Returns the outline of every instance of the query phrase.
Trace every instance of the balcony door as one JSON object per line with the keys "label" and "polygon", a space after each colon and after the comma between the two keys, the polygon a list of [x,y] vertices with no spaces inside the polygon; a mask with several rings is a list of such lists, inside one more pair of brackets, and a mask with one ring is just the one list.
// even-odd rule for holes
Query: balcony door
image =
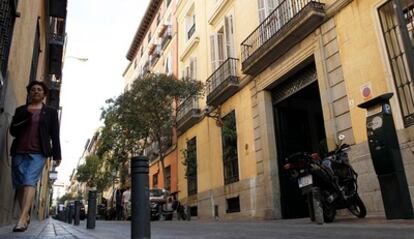
{"label": "balcony door", "polygon": [[211,52],[210,57],[211,73],[213,73],[226,59],[231,57],[235,57],[234,37],[234,33],[233,16],[229,15],[224,18],[224,25],[220,27],[218,31],[210,36],[210,46]]}

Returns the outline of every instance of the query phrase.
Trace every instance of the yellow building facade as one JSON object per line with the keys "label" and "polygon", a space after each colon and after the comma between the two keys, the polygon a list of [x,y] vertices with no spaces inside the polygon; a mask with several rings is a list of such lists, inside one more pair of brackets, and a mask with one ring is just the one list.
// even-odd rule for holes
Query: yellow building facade
{"label": "yellow building facade", "polygon": [[[175,14],[178,25],[178,72],[180,77],[191,77],[206,83],[205,97],[190,99],[181,103],[183,112],[177,112],[178,152],[190,148],[196,163],[196,176],[190,179],[185,165],[178,163],[178,187],[180,199],[187,203],[200,218],[292,218],[306,216],[305,206],[298,192],[291,192],[293,187],[282,167],[285,156],[298,151],[322,152],[327,149],[332,150],[337,142],[338,134],[346,135],[345,142],[352,145],[350,156],[351,163],[359,175],[359,193],[369,212],[384,212],[380,188],[373,166],[367,142],[366,125],[366,111],[356,106],[386,92],[394,92],[391,104],[410,192],[414,196],[413,151],[413,99],[412,66],[410,62],[413,55],[412,49],[413,23],[410,17],[414,7],[410,1],[400,1],[402,12],[392,8],[393,1],[373,0],[278,1],[224,0],[211,1],[179,0]],[[236,144],[229,141],[223,128],[232,113],[235,120]],[[229,147],[236,150],[231,159],[223,157]],[[182,162],[189,158],[180,153],[178,161]],[[395,27],[402,30],[392,32]]]}
{"label": "yellow building facade", "polygon": [[[0,160],[4,166],[0,173],[0,190],[9,193],[0,195],[0,226],[11,222],[17,211],[17,205],[14,201],[14,191],[11,180],[11,163],[9,153],[10,146],[13,138],[9,135],[8,128],[10,124],[16,107],[25,104],[27,95],[26,88],[30,81],[36,80],[45,82],[49,87],[49,94],[46,101],[47,104],[59,110],[59,101],[60,87],[62,80],[62,64],[66,34],[65,30],[67,1],[45,1],[41,0],[25,1],[13,0],[9,1],[0,1],[0,30],[1,34],[0,47],[0,124]],[[32,215],[42,220],[48,216],[48,212],[53,181],[49,178],[49,171],[54,168],[50,159],[45,167],[41,178],[38,183],[35,200],[33,204]]]}

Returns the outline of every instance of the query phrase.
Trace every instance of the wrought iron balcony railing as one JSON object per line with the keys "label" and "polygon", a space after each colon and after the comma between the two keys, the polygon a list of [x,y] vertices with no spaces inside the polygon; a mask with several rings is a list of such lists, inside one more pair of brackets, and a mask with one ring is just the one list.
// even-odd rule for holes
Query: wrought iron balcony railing
{"label": "wrought iron balcony railing", "polygon": [[159,45],[156,45],[155,50],[152,52],[151,57],[151,66],[154,66],[158,61],[161,55],[161,50]]}
{"label": "wrought iron balcony railing", "polygon": [[238,59],[234,58],[229,58],[221,64],[207,80],[206,82],[207,100],[207,104],[210,105],[216,106],[220,104],[226,100],[234,94],[239,88],[239,78],[237,75],[237,67]]}
{"label": "wrought iron balcony railing", "polygon": [[64,20],[59,18],[51,17],[49,21],[49,39],[50,43],[55,44],[59,44],[63,45],[64,44],[65,36],[65,25],[66,25]]}
{"label": "wrought iron balcony railing", "polygon": [[165,49],[165,48],[171,40],[172,38],[172,27],[171,25],[167,25],[167,26],[163,33],[161,37],[161,49]]}
{"label": "wrought iron balcony railing", "polygon": [[142,71],[142,75],[145,75],[150,72],[151,62],[151,61],[149,58],[145,63],[142,69],[143,69]]}
{"label": "wrought iron balcony railing", "polygon": [[[325,5],[318,0],[283,0],[255,30],[241,43],[242,61],[242,70],[249,74],[257,72],[257,69],[251,70],[252,65],[262,60],[261,58],[265,56],[274,61],[300,40],[306,36],[318,26],[321,24],[325,15],[324,10]],[[277,52],[271,52],[272,57],[267,53],[278,47]],[[261,67],[263,64],[257,64]]]}
{"label": "wrought iron balcony railing", "polygon": [[185,115],[189,112],[193,110],[199,110],[198,97],[194,95],[195,96],[191,96],[184,100],[177,108],[177,117],[176,117],[178,122],[183,119]]}
{"label": "wrought iron balcony railing", "polygon": [[183,132],[189,128],[193,125],[200,119],[201,115],[200,112],[201,114],[200,108],[198,102],[198,97],[197,95],[193,95],[184,100],[177,108],[176,123],[177,121],[177,131],[179,134]]}

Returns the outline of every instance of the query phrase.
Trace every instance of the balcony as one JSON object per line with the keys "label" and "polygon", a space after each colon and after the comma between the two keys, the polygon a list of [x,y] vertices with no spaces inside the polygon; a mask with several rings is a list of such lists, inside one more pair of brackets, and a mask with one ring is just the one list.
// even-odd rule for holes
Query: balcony
{"label": "balcony", "polygon": [[55,109],[59,109],[60,101],[60,96],[61,82],[57,81],[52,81],[51,83],[50,81],[49,94],[47,98],[47,105]]}
{"label": "balcony", "polygon": [[146,75],[146,74],[150,73],[151,61],[151,59],[148,59],[145,63],[143,67],[143,70],[142,75]]}
{"label": "balcony", "polygon": [[53,17],[66,18],[66,17],[67,9],[66,11],[67,5],[67,0],[49,0],[49,16]]}
{"label": "balcony", "polygon": [[151,56],[151,66],[153,66],[157,63],[160,58],[161,54],[161,50],[159,45],[156,45],[154,50],[152,51]]}
{"label": "balcony", "polygon": [[182,102],[177,108],[177,115],[176,119],[177,125],[177,132],[179,135],[183,133],[188,129],[191,127],[200,120],[201,116],[201,112],[198,103],[198,98],[195,94],[194,96],[191,96]]}
{"label": "balcony", "polygon": [[168,25],[163,32],[161,38],[161,49],[164,50],[171,40],[172,38],[172,26],[170,25]]}
{"label": "balcony", "polygon": [[58,35],[59,34],[50,33],[49,40],[49,69],[48,73],[50,74],[54,74],[58,76],[61,76],[62,70],[62,64],[63,50],[64,36]]}
{"label": "balcony", "polygon": [[49,30],[48,41],[49,49],[48,53],[49,59],[49,74],[54,74],[60,77],[62,70],[62,62],[63,52],[65,37],[65,20],[53,17],[49,21]]}
{"label": "balcony", "polygon": [[242,71],[247,74],[256,75],[269,65],[286,53],[289,49],[302,40],[309,34],[322,24],[325,16],[324,4],[317,0],[304,0],[300,1],[284,0],[274,10],[241,44],[242,58]]}
{"label": "balcony", "polygon": [[233,95],[239,90],[239,78],[237,75],[237,67],[238,59],[232,58],[228,58],[225,62],[220,65],[212,75],[208,78],[206,82],[207,98],[207,105],[216,106],[220,105]]}

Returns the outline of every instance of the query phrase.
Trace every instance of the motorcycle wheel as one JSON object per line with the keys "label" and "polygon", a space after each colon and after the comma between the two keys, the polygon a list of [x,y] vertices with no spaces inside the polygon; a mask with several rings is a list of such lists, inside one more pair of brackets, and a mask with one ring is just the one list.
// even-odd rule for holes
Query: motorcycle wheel
{"label": "motorcycle wheel", "polygon": [[349,207],[348,208],[348,209],[351,213],[359,218],[365,218],[365,217],[367,213],[366,208],[363,202],[357,194],[354,200],[354,204]]}
{"label": "motorcycle wheel", "polygon": [[333,222],[336,216],[336,212],[335,208],[331,205],[326,205],[326,203],[323,207],[323,212],[324,222],[327,223]]}

